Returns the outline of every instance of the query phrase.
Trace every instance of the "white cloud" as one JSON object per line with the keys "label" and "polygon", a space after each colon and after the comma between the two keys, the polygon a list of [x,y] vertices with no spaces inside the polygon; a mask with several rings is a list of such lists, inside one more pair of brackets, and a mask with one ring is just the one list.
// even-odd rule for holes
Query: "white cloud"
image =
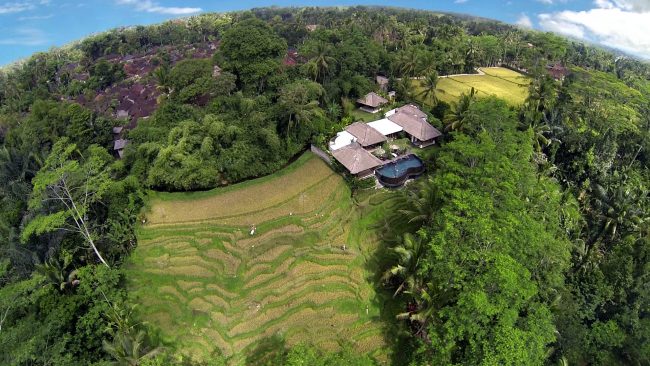
{"label": "white cloud", "polygon": [[545,14],[539,14],[539,24],[542,29],[567,35],[581,39],[598,43],[625,51],[650,60],[650,1],[632,0],[594,0],[595,8],[583,11],[563,11]]}
{"label": "white cloud", "polygon": [[455,0],[454,3],[457,4],[462,4],[467,2],[469,0]]}
{"label": "white cloud", "polygon": [[0,14],[7,14],[20,12],[33,9],[34,5],[30,3],[24,2],[12,2],[14,3],[9,2],[11,3],[0,4]]}
{"label": "white cloud", "polygon": [[0,38],[0,45],[10,45],[33,46],[37,46],[49,43],[45,33],[39,29],[33,28],[19,28],[14,30],[13,34],[9,34],[9,37],[5,38]]}
{"label": "white cloud", "polygon": [[642,12],[650,12],[650,1],[646,0],[612,0],[614,4],[618,7],[627,11]]}
{"label": "white cloud", "polygon": [[532,20],[531,20],[529,16],[524,13],[522,13],[519,17],[516,22],[516,24],[524,28],[532,28],[533,26]]}
{"label": "white cloud", "polygon": [[547,5],[553,5],[559,3],[565,3],[569,0],[535,0],[538,2]]}
{"label": "white cloud", "polygon": [[150,0],[117,0],[117,3],[121,5],[130,5],[134,6],[137,11],[142,11],[152,13],[164,14],[173,15],[185,15],[197,13],[203,10],[201,8],[183,7],[168,7],[162,6],[158,3]]}
{"label": "white cloud", "polygon": [[47,14],[49,15],[31,16],[27,16],[19,17],[18,20],[21,21],[41,20],[43,20],[53,18],[54,15],[52,14]]}

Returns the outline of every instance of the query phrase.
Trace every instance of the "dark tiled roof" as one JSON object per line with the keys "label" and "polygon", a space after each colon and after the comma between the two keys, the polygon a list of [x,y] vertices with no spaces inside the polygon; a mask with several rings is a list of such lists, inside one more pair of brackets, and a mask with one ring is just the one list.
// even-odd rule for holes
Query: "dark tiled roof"
{"label": "dark tiled roof", "polygon": [[357,138],[357,142],[364,147],[374,145],[386,141],[386,137],[376,130],[365,123],[361,122],[355,122],[347,127],[345,130]]}
{"label": "dark tiled roof", "polygon": [[439,131],[424,119],[414,114],[410,114],[398,111],[396,113],[388,117],[388,119],[402,127],[407,133],[421,141],[428,141],[441,135],[441,132]]}
{"label": "dark tiled roof", "polygon": [[416,106],[412,104],[408,104],[403,106],[396,109],[395,111],[397,112],[415,116],[421,118],[427,118],[427,115]]}
{"label": "dark tiled roof", "polygon": [[363,105],[369,106],[373,108],[376,108],[388,102],[389,101],[374,92],[370,92],[365,96],[364,97],[357,100],[357,102]]}
{"label": "dark tiled roof", "polygon": [[114,150],[120,150],[124,149],[128,142],[128,140],[123,139],[119,139],[114,141]]}
{"label": "dark tiled roof", "polygon": [[382,161],[380,160],[362,147],[357,143],[353,143],[349,145],[333,151],[332,154],[336,160],[346,167],[351,174],[355,174],[383,165]]}

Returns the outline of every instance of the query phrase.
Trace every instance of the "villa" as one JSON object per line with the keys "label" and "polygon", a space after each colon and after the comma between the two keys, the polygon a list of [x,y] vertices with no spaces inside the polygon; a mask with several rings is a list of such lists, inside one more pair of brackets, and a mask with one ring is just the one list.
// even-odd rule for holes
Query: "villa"
{"label": "villa", "polygon": [[335,159],[341,163],[352,174],[360,178],[367,177],[374,173],[374,169],[384,164],[384,162],[365,149],[357,142],[353,142],[346,146],[331,152]]}
{"label": "villa", "polygon": [[360,106],[360,109],[366,112],[371,113],[376,113],[380,111],[382,106],[388,103],[388,100],[379,95],[374,92],[370,92],[362,98],[358,99],[357,102]]}
{"label": "villa", "polygon": [[435,139],[441,135],[441,132],[428,123],[426,114],[414,105],[405,105],[405,106],[392,110],[386,113],[386,118],[399,126],[409,135],[413,144],[421,148],[435,144]]}
{"label": "villa", "polygon": [[[366,123],[360,122],[353,122],[329,141],[329,149],[332,156],[352,174],[360,178],[371,176],[377,171],[383,170],[402,160],[410,155],[399,156],[399,152],[393,152],[394,145],[389,145],[392,151],[384,151],[387,142],[400,138],[408,138],[412,145],[422,148],[435,144],[435,139],[443,134],[427,121],[427,115],[416,106],[410,104],[388,111],[382,119]],[[402,184],[405,179],[397,177]],[[381,160],[386,157],[390,160]]]}

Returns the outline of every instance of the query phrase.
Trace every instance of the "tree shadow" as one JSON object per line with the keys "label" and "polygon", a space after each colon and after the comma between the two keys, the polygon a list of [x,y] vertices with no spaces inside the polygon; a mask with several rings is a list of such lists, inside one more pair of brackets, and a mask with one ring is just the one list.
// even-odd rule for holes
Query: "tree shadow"
{"label": "tree shadow", "polygon": [[271,336],[264,338],[257,342],[255,347],[246,354],[245,365],[255,366],[262,365],[277,365],[282,363],[283,356],[286,352],[286,341],[279,333]]}
{"label": "tree shadow", "polygon": [[357,206],[362,216],[371,215],[376,216],[376,223],[370,228],[379,240],[377,247],[366,257],[365,266],[367,272],[372,274],[367,280],[374,288],[377,295],[372,301],[373,305],[380,310],[379,320],[381,321],[384,340],[392,349],[391,355],[388,364],[393,365],[406,365],[409,361],[408,355],[413,343],[409,341],[409,333],[407,328],[396,319],[397,314],[404,312],[405,303],[394,297],[394,288],[385,282],[382,277],[387,269],[393,264],[391,248],[395,246],[404,233],[415,231],[419,227],[408,222],[402,214],[398,212],[396,206],[396,195],[392,194],[385,199],[374,202],[370,201]]}

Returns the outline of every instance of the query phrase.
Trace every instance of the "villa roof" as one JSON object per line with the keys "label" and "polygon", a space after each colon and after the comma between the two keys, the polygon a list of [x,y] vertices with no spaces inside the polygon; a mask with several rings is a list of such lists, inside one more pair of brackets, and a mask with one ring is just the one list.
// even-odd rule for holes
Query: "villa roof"
{"label": "villa roof", "polygon": [[122,132],[123,128],[122,126],[116,126],[112,128],[112,132],[115,134],[120,134]]}
{"label": "villa roof", "polygon": [[569,74],[569,70],[560,63],[556,63],[556,64],[547,66],[547,69],[549,73],[554,79],[558,80],[562,79]]}
{"label": "villa roof", "polygon": [[119,150],[124,149],[128,142],[128,140],[123,139],[119,139],[114,141],[114,150]]}
{"label": "villa roof", "polygon": [[337,150],[350,144],[355,141],[356,137],[346,131],[342,131],[337,133],[337,136],[330,141],[330,150],[332,151]]}
{"label": "villa roof", "polygon": [[388,102],[388,100],[382,97],[374,92],[370,92],[362,98],[358,99],[357,102],[363,105],[368,106],[374,108],[376,108]]}
{"label": "villa roof", "polygon": [[398,112],[407,114],[426,119],[427,115],[416,106],[412,104],[408,104],[390,111],[386,114],[387,118],[390,114],[398,113]]}
{"label": "villa roof", "polygon": [[386,118],[374,121],[368,123],[369,126],[376,130],[380,133],[385,136],[391,135],[399,132],[403,130],[403,128],[395,123]]}
{"label": "villa roof", "polygon": [[410,135],[421,141],[427,141],[432,139],[441,135],[441,132],[431,125],[425,119],[413,114],[410,114],[398,111],[388,117],[388,119],[400,126]]}
{"label": "villa roof", "polygon": [[377,74],[376,79],[377,84],[382,85],[386,85],[389,83],[389,79],[387,77],[380,75],[378,75]]}
{"label": "villa roof", "polygon": [[351,174],[356,174],[382,165],[383,162],[366,150],[362,148],[360,144],[356,143],[353,143],[349,145],[331,152],[336,160],[346,167]]}
{"label": "villa roof", "polygon": [[378,131],[367,124],[362,122],[355,122],[347,127],[346,131],[356,137],[357,141],[361,146],[365,147],[377,144],[386,141],[386,137]]}

